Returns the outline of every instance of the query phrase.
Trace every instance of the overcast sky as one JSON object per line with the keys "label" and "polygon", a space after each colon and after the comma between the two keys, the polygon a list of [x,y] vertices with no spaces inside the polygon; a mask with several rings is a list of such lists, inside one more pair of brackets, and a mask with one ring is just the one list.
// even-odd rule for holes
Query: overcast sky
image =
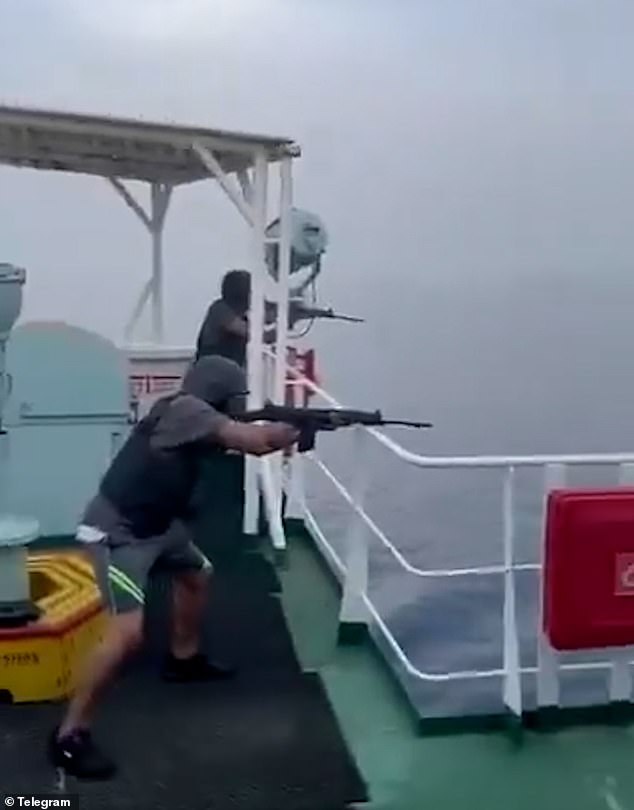
{"label": "overcast sky", "polygon": [[[436,285],[466,285],[476,293],[498,278],[515,279],[519,274],[631,272],[634,253],[634,79],[634,4],[629,0],[165,0],[0,0],[0,97],[4,102],[268,131],[294,137],[304,148],[297,170],[296,202],[325,218],[331,240],[322,294],[342,309],[368,315],[380,324],[382,310],[405,299],[410,307]],[[148,269],[149,245],[145,231],[102,180],[2,169],[0,173],[0,258],[25,265],[29,274],[24,316],[64,318],[117,337]],[[245,257],[242,222],[207,183],[177,192],[166,230],[170,339],[191,340],[222,272]]]}

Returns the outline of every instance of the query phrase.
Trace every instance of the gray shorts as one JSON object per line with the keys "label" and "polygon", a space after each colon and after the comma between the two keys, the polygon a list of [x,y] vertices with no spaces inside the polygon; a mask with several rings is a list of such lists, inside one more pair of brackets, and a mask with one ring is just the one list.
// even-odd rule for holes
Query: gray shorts
{"label": "gray shorts", "polygon": [[[105,602],[113,613],[120,614],[144,607],[149,573],[160,570],[177,573],[206,570],[211,571],[211,563],[193,542],[185,525],[176,521],[164,535],[141,540],[116,536],[111,537],[98,529],[85,524],[80,529],[85,533],[95,532],[95,539],[86,543],[86,548],[92,556],[96,577]],[[102,536],[96,540],[97,534]]]}

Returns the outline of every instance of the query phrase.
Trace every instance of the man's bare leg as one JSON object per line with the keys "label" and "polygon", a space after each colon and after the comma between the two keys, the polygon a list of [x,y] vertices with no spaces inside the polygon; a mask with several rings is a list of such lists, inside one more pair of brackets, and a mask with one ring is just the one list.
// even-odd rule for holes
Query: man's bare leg
{"label": "man's bare leg", "polygon": [[111,618],[104,638],[88,658],[74,694],[69,704],[64,720],[49,740],[49,758],[56,767],[67,773],[86,779],[102,779],[111,777],[116,769],[114,763],[93,744],[88,730],[96,703],[104,690],[114,678],[122,663],[139,647],[142,638],[143,610],[137,608]]}
{"label": "man's bare leg", "polygon": [[233,676],[233,670],[229,667],[207,661],[201,649],[203,623],[209,594],[210,571],[206,568],[176,574],[174,578],[170,648],[170,653],[164,675],[167,680],[174,681],[209,680]]}
{"label": "man's bare leg", "polygon": [[69,704],[66,715],[59,729],[58,736],[63,736],[76,729],[88,728],[95,704],[105,687],[110,683],[125,660],[138,649],[142,641],[143,623],[143,609],[136,609],[127,613],[116,615],[110,618],[105,637],[92,653],[87,661],[74,695]]}
{"label": "man's bare leg", "polygon": [[172,620],[171,629],[170,649],[173,656],[178,659],[187,659],[200,652],[201,633],[205,609],[207,605],[210,576],[205,569],[175,575],[173,583]]}

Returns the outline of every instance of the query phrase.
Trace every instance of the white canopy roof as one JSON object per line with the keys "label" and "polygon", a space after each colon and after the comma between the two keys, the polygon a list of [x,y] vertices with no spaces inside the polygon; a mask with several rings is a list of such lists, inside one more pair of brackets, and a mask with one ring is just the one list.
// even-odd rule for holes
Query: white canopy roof
{"label": "white canopy roof", "polygon": [[291,139],[285,138],[131,119],[5,106],[0,105],[0,164],[38,169],[70,172],[131,180],[177,184],[185,183],[209,177],[209,172],[192,147],[196,144],[212,152],[226,175],[252,167],[255,152],[262,150],[269,162],[275,162],[285,155],[298,157],[300,149]]}

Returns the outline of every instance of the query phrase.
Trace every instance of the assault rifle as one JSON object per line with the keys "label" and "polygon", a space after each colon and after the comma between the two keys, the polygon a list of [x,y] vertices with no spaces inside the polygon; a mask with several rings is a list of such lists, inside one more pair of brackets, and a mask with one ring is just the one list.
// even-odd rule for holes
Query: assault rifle
{"label": "assault rifle", "polygon": [[297,320],[328,319],[344,321],[355,323],[363,323],[365,319],[337,313],[331,308],[322,308],[305,306],[302,302],[291,300],[289,306],[289,319],[291,328]]}
{"label": "assault rifle", "polygon": [[[288,315],[289,325],[292,330],[298,321],[310,321],[318,319],[324,319],[337,320],[355,323],[363,323],[365,319],[335,312],[331,307],[323,308],[305,305],[301,299],[290,299],[289,304]],[[265,301],[265,319],[274,319],[277,308],[277,304],[274,302]]]}
{"label": "assault rifle", "polygon": [[320,431],[332,431],[339,428],[357,425],[370,426],[388,426],[392,425],[419,428],[432,428],[432,423],[384,419],[380,411],[366,411],[330,408],[323,409],[305,408],[297,408],[286,406],[278,406],[268,402],[262,409],[246,411],[231,416],[238,421],[245,422],[267,421],[272,422],[283,422],[294,426],[299,432],[298,449],[300,453],[312,450],[315,444],[316,433]]}

